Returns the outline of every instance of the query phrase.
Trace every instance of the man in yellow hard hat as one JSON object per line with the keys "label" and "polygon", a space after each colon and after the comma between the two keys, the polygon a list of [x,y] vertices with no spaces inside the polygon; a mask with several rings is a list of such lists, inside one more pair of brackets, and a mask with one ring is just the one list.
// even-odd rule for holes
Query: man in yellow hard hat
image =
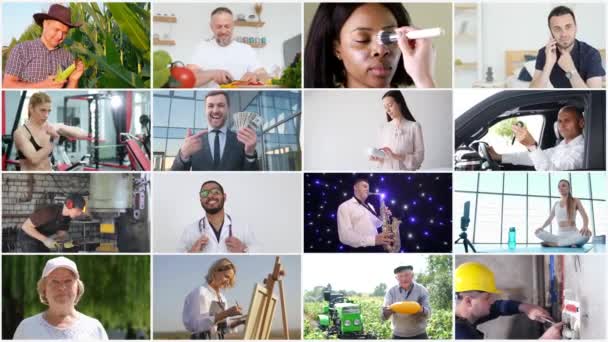
{"label": "man in yellow hard hat", "polygon": [[[391,324],[393,332],[392,339],[428,339],[426,331],[427,325],[427,321],[430,317],[431,313],[428,290],[420,284],[414,281],[414,277],[413,266],[409,265],[395,267],[394,272],[398,285],[394,286],[386,292],[382,309],[382,319],[385,320],[391,319]],[[415,302],[418,312],[404,313],[397,312],[392,308],[391,304],[408,301]]]}
{"label": "man in yellow hard hat", "polygon": [[[503,292],[497,289],[493,272],[485,265],[475,262],[467,262],[460,265],[455,271],[456,315],[455,334],[457,339],[483,339],[485,334],[477,329],[477,325],[502,316],[512,315],[522,313],[526,314],[529,319],[537,321],[553,320],[548,312],[543,307],[512,300],[496,300],[495,295]],[[561,339],[561,330],[564,323],[560,322],[552,325],[541,337],[541,339]]]}

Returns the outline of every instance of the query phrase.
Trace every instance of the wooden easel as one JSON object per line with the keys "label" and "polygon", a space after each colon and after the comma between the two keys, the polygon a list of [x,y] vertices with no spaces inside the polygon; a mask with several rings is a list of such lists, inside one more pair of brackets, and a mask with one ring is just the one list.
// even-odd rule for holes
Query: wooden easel
{"label": "wooden easel", "polygon": [[283,338],[287,340],[289,339],[289,333],[286,309],[286,304],[283,285],[283,277],[285,276],[285,272],[282,266],[279,256],[276,256],[275,262],[272,274],[270,274],[265,278],[263,282],[266,286],[267,295],[264,300],[263,305],[259,308],[258,317],[262,317],[261,327],[256,332],[256,339],[265,339],[266,337],[262,335],[264,331],[264,327],[266,326],[266,319],[268,311],[269,310],[274,290],[275,283],[278,282],[280,300],[283,331]]}

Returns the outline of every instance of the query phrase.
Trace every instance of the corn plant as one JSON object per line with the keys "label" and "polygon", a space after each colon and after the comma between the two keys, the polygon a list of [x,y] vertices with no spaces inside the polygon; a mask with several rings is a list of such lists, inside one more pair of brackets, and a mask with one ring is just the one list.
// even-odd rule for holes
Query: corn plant
{"label": "corn plant", "polygon": [[[72,54],[85,62],[86,70],[79,83],[80,88],[150,88],[150,3],[107,3],[99,4],[95,2],[85,3],[70,3],[72,14],[72,21],[84,23],[80,28],[70,30],[68,35],[63,44]],[[40,38],[41,30],[36,24],[32,24],[18,39],[14,39],[3,52],[3,61],[6,61],[11,49],[19,42]]]}

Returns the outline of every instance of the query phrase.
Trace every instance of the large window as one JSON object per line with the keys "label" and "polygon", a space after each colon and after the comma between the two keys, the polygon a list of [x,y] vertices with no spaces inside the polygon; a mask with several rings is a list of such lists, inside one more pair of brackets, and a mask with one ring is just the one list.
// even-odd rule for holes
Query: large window
{"label": "large window", "polygon": [[[454,225],[455,235],[460,234],[460,223],[465,202],[470,200],[470,224],[467,232],[470,240],[474,243],[507,243],[509,227],[516,227],[517,243],[541,243],[534,233],[549,217],[551,208],[560,197],[557,188],[558,181],[565,179],[571,183],[573,196],[580,199],[589,217],[589,227],[595,235],[603,235],[608,233],[608,223],[606,207],[606,184],[604,172],[554,172],[550,173],[534,172],[504,172],[482,173],[460,172],[454,177]],[[576,222],[579,230],[584,222],[581,215],[577,214]],[[555,219],[546,230],[557,231]]]}
{"label": "large window", "polygon": [[512,125],[518,125],[527,129],[536,141],[542,141],[541,135],[544,124],[544,119],[543,115],[527,115],[514,118],[503,119],[490,127],[488,132],[481,140],[486,142],[495,149],[499,153],[510,153],[523,152],[527,151],[525,147],[515,141],[512,129]]}
{"label": "large window", "polygon": [[[299,140],[300,132],[301,100],[301,92],[293,91],[230,91],[230,113],[245,111],[260,113],[265,121],[259,133],[257,147],[260,165],[263,170],[301,170],[301,152]],[[207,121],[204,103],[205,91],[155,91],[154,96],[154,116],[153,120],[154,154],[154,170],[169,170],[189,127],[194,132],[207,128]],[[232,125],[229,121],[228,128]]]}

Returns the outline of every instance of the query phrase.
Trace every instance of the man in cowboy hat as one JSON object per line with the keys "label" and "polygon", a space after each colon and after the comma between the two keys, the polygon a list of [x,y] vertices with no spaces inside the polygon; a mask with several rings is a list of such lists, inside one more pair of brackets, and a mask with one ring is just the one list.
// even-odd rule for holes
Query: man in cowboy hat
{"label": "man in cowboy hat", "polygon": [[[69,51],[60,46],[67,36],[69,29],[79,27],[82,23],[71,23],[71,9],[58,4],[52,4],[49,9],[48,13],[36,13],[33,17],[36,23],[42,27],[42,33],[39,39],[24,42],[16,45],[11,51],[5,67],[3,83],[3,88],[78,88],[78,82],[84,71],[84,63],[79,60],[75,60]],[[67,80],[62,81],[54,80],[59,65],[63,70],[68,67],[74,62],[76,67]]]}

